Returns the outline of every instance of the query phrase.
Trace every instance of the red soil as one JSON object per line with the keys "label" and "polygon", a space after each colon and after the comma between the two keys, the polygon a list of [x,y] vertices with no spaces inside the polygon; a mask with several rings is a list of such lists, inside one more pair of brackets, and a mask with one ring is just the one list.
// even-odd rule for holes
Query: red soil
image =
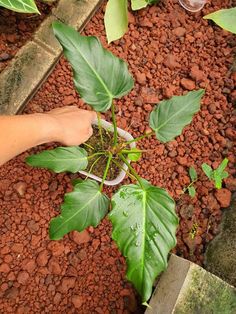
{"label": "red soil", "polygon": [[[143,140],[138,147],[145,149],[153,149],[153,152],[144,154],[141,161],[134,165],[140,175],[154,184],[167,188],[177,202],[177,210],[180,220],[176,253],[201,265],[206,244],[216,235],[223,208],[229,204],[231,192],[236,190],[235,167],[235,111],[234,107],[236,75],[231,71],[235,49],[235,37],[201,18],[207,13],[232,5],[231,1],[214,0],[212,5],[208,4],[201,13],[189,14],[180,7],[176,0],[163,0],[162,4],[131,14],[129,32],[120,40],[109,46],[111,51],[128,61],[130,70],[136,79],[135,87],[129,95],[117,101],[118,125],[137,136],[148,130],[148,116],[157,101],[194,89],[205,88],[206,92],[200,111],[194,118],[193,123],[185,129],[182,135],[166,145],[160,143],[154,138]],[[65,192],[71,190],[70,179],[74,176],[66,174],[54,174],[49,171],[29,168],[24,162],[25,156],[51,145],[45,145],[40,148],[35,148],[10,161],[0,169],[0,204],[1,208],[0,268],[1,277],[0,288],[0,313],[138,313],[138,300],[132,287],[125,279],[125,261],[110,238],[111,230],[110,222],[104,219],[98,228],[89,228],[81,234],[74,232],[57,243],[48,240],[48,225],[50,218],[57,215]],[[26,108],[25,113],[46,111],[56,107],[73,104],[88,109],[79,98],[73,87],[71,71],[67,62],[62,58],[47,81]],[[229,159],[228,170],[230,176],[225,182],[223,192],[216,191],[201,170],[201,164],[205,162],[216,168],[225,156]],[[84,33],[97,35],[107,47],[101,9],[87,26]],[[194,199],[182,194],[182,189],[189,184],[188,169],[192,164],[197,171],[201,181],[195,184],[197,193]],[[107,112],[104,117],[109,121],[112,115]],[[108,194],[116,189],[106,189]],[[195,232],[194,239],[189,235]]]}

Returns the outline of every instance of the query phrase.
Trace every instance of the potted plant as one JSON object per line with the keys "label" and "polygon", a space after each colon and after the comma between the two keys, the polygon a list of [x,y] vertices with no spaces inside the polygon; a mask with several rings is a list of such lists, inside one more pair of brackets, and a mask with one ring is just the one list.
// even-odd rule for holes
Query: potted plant
{"label": "potted plant", "polygon": [[[103,173],[100,184],[86,176],[85,180],[75,180],[73,191],[65,195],[61,213],[58,217],[52,219],[49,230],[51,240],[59,240],[66,234],[73,230],[81,231],[90,226],[96,227],[107,214],[113,225],[112,237],[127,260],[127,277],[133,284],[141,296],[145,305],[151,295],[153,283],[158,274],[164,270],[167,266],[168,253],[176,244],[175,232],[178,225],[178,218],[175,212],[175,202],[165,189],[153,185],[139,176],[129,162],[135,162],[141,157],[142,151],[136,148],[133,144],[142,139],[154,135],[160,141],[164,143],[172,140],[181,133],[184,127],[191,122],[193,116],[200,108],[200,102],[205,90],[192,91],[182,96],[175,96],[158,104],[151,113],[149,123],[152,131],[135,138],[124,139],[117,126],[116,120],[114,99],[119,98],[127,94],[133,88],[133,80],[125,62],[103,48],[99,40],[95,37],[82,36],[72,28],[59,22],[53,22],[53,28],[54,34],[63,47],[64,54],[71,64],[74,75],[74,82],[77,90],[85,102],[92,106],[96,112],[104,112],[111,109],[112,117],[112,129],[104,129],[99,114],[96,131],[98,140],[94,143],[88,142],[80,147],[60,147],[28,157],[26,162],[31,166],[47,168],[56,172],[68,171],[73,173],[86,170],[89,174],[94,172],[95,166],[102,158],[103,162]],[[119,170],[125,170],[127,174],[135,183],[121,186],[117,192],[113,195],[111,201],[103,192],[104,185],[114,166]]]}

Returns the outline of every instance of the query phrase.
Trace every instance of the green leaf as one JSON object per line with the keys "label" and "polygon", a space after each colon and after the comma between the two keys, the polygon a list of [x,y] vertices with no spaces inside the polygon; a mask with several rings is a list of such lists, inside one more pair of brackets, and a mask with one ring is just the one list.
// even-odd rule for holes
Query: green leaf
{"label": "green leaf", "polygon": [[204,163],[203,162],[202,166],[201,166],[203,171],[210,180],[212,179],[213,171],[213,170],[208,164]]}
{"label": "green leaf", "polygon": [[190,186],[189,188],[188,186],[188,191],[189,195],[193,198],[196,194],[196,190],[194,186]]}
{"label": "green leaf", "polygon": [[222,185],[222,180],[221,176],[214,172],[213,173],[213,181],[214,179],[215,186],[217,189],[221,189]]}
{"label": "green leaf", "polygon": [[0,0],[0,8],[1,6],[3,7],[16,12],[23,13],[36,13],[40,14],[40,12],[38,10],[34,0]]}
{"label": "green leaf", "polygon": [[213,179],[215,182],[215,186],[217,189],[221,189],[222,185],[223,178],[224,179],[228,177],[228,172],[223,170],[227,167],[228,161],[228,160],[229,159],[225,158],[218,167],[218,168],[213,171]]}
{"label": "green leaf", "polygon": [[148,4],[149,3],[145,0],[131,0],[131,4],[132,10],[138,10],[142,8],[145,8]]}
{"label": "green leaf", "polygon": [[218,167],[219,168],[215,169],[215,173],[216,172],[220,174],[222,174],[222,173],[225,169],[226,168],[228,163],[228,160],[229,159],[225,158],[224,159]]}
{"label": "green leaf", "polygon": [[71,64],[74,74],[74,82],[77,89],[84,101],[93,107],[97,111],[101,111],[103,112],[109,109],[114,98],[119,98],[127,94],[133,88],[133,81],[132,77],[128,71],[126,63],[103,48],[100,42],[96,37],[90,36],[82,36],[74,29],[59,22],[54,22],[53,27],[54,33],[62,46],[66,57]]}
{"label": "green leaf", "polygon": [[109,43],[116,40],[120,38],[125,34],[128,29],[128,5],[127,0],[109,0],[107,3],[104,19],[105,26],[107,39]]}
{"label": "green leaf", "polygon": [[131,4],[132,10],[138,10],[144,8],[148,5],[155,4],[159,2],[159,0],[131,0]]}
{"label": "green leaf", "polygon": [[197,180],[198,176],[197,177],[197,173],[194,167],[192,165],[189,169],[189,174],[192,182],[196,180]]}
{"label": "green leaf", "polygon": [[126,257],[127,265],[127,277],[133,284],[142,297],[142,302],[146,302],[151,296],[153,283],[158,274],[164,270],[167,266],[167,257],[169,252],[176,244],[176,239],[175,234],[178,223],[178,219],[175,213],[175,205],[174,201],[165,190],[158,187],[153,186],[148,182],[142,179],[142,186],[133,184],[122,186],[112,198],[112,210],[109,217],[112,222],[113,228],[112,237],[116,242],[123,255]]}
{"label": "green leaf", "polygon": [[88,164],[87,153],[83,148],[76,146],[70,147],[59,147],[55,149],[51,150],[44,151],[35,155],[32,155],[26,158],[26,162],[31,166],[35,167],[39,167],[49,169],[57,173],[68,171],[69,172],[75,173],[86,168]]}
{"label": "green leaf", "polygon": [[74,188],[73,192],[67,193],[64,198],[64,202],[61,207],[62,209],[61,215],[51,220],[49,229],[50,239],[54,240],[58,240],[71,231],[76,230],[80,232],[89,226],[97,226],[107,213],[110,201],[107,196],[100,192],[98,183],[95,181],[88,179],[88,180],[78,183]]}
{"label": "green leaf", "polygon": [[150,119],[149,123],[151,128],[155,131],[157,139],[162,142],[167,142],[173,140],[176,136],[180,135],[184,127],[191,122],[194,114],[199,111],[201,98],[204,94],[204,90],[200,89],[201,90],[189,92],[183,96],[174,96],[168,100],[161,101],[150,114]]}
{"label": "green leaf", "polygon": [[218,25],[224,29],[233,33],[236,34],[236,8],[232,8],[228,9],[222,9],[207,15],[202,18],[206,19],[210,19],[212,20]]}
{"label": "green leaf", "polygon": [[140,150],[136,148],[132,148],[127,154],[129,160],[130,159],[132,161],[137,161],[141,158],[141,154],[142,155]]}

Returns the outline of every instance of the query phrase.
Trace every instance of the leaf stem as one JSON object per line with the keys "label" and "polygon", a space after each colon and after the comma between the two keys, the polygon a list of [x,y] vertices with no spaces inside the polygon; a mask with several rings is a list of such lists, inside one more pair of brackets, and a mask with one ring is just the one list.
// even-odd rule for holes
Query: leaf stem
{"label": "leaf stem", "polygon": [[109,152],[109,154],[106,166],[103,177],[102,181],[100,185],[100,191],[101,193],[103,188],[104,182],[106,179],[110,165],[112,158],[113,157],[111,152]]}
{"label": "leaf stem", "polygon": [[120,169],[126,172],[126,173],[132,180],[136,180],[137,179],[133,176],[135,175],[133,175],[127,171],[125,171],[125,170],[116,160],[112,159],[112,162]]}
{"label": "leaf stem", "polygon": [[90,145],[86,143],[83,143],[83,145],[93,150],[96,149]]}
{"label": "leaf stem", "polygon": [[90,159],[96,156],[100,155],[104,155],[107,153],[103,152],[99,152],[95,153],[87,157],[89,159]]}
{"label": "leaf stem", "polygon": [[111,106],[112,115],[112,119],[114,130],[114,141],[113,143],[115,147],[117,144],[118,134],[117,130],[117,126],[115,114],[115,106],[113,102]]}
{"label": "leaf stem", "polygon": [[134,142],[136,142],[143,139],[147,137],[149,137],[155,134],[155,131],[151,131],[151,132],[145,134],[136,138],[135,138],[132,140],[125,142],[124,144],[128,145]]}
{"label": "leaf stem", "polygon": [[142,184],[141,179],[133,168],[130,164],[126,159],[123,154],[120,153],[119,156],[122,161],[126,164],[128,168],[131,173],[136,179],[139,183],[142,188]]}
{"label": "leaf stem", "polygon": [[[102,155],[98,157],[92,164],[88,172],[88,174],[92,174],[91,173],[95,165],[102,157]],[[87,175],[85,180],[89,177]]]}
{"label": "leaf stem", "polygon": [[99,111],[97,114],[97,116],[98,120],[97,118],[98,124],[99,133],[100,137],[102,146],[103,149],[104,143],[102,132],[101,119],[101,115]]}

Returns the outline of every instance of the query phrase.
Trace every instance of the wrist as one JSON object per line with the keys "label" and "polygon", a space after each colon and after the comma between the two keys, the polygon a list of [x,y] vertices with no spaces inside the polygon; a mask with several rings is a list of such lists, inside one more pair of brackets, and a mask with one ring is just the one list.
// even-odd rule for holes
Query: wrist
{"label": "wrist", "polygon": [[45,143],[59,141],[60,135],[59,137],[60,129],[61,129],[59,124],[58,123],[58,122],[53,116],[46,113],[36,113],[33,118],[37,121],[38,134],[40,134],[38,139],[39,141],[37,145],[43,144]]}

